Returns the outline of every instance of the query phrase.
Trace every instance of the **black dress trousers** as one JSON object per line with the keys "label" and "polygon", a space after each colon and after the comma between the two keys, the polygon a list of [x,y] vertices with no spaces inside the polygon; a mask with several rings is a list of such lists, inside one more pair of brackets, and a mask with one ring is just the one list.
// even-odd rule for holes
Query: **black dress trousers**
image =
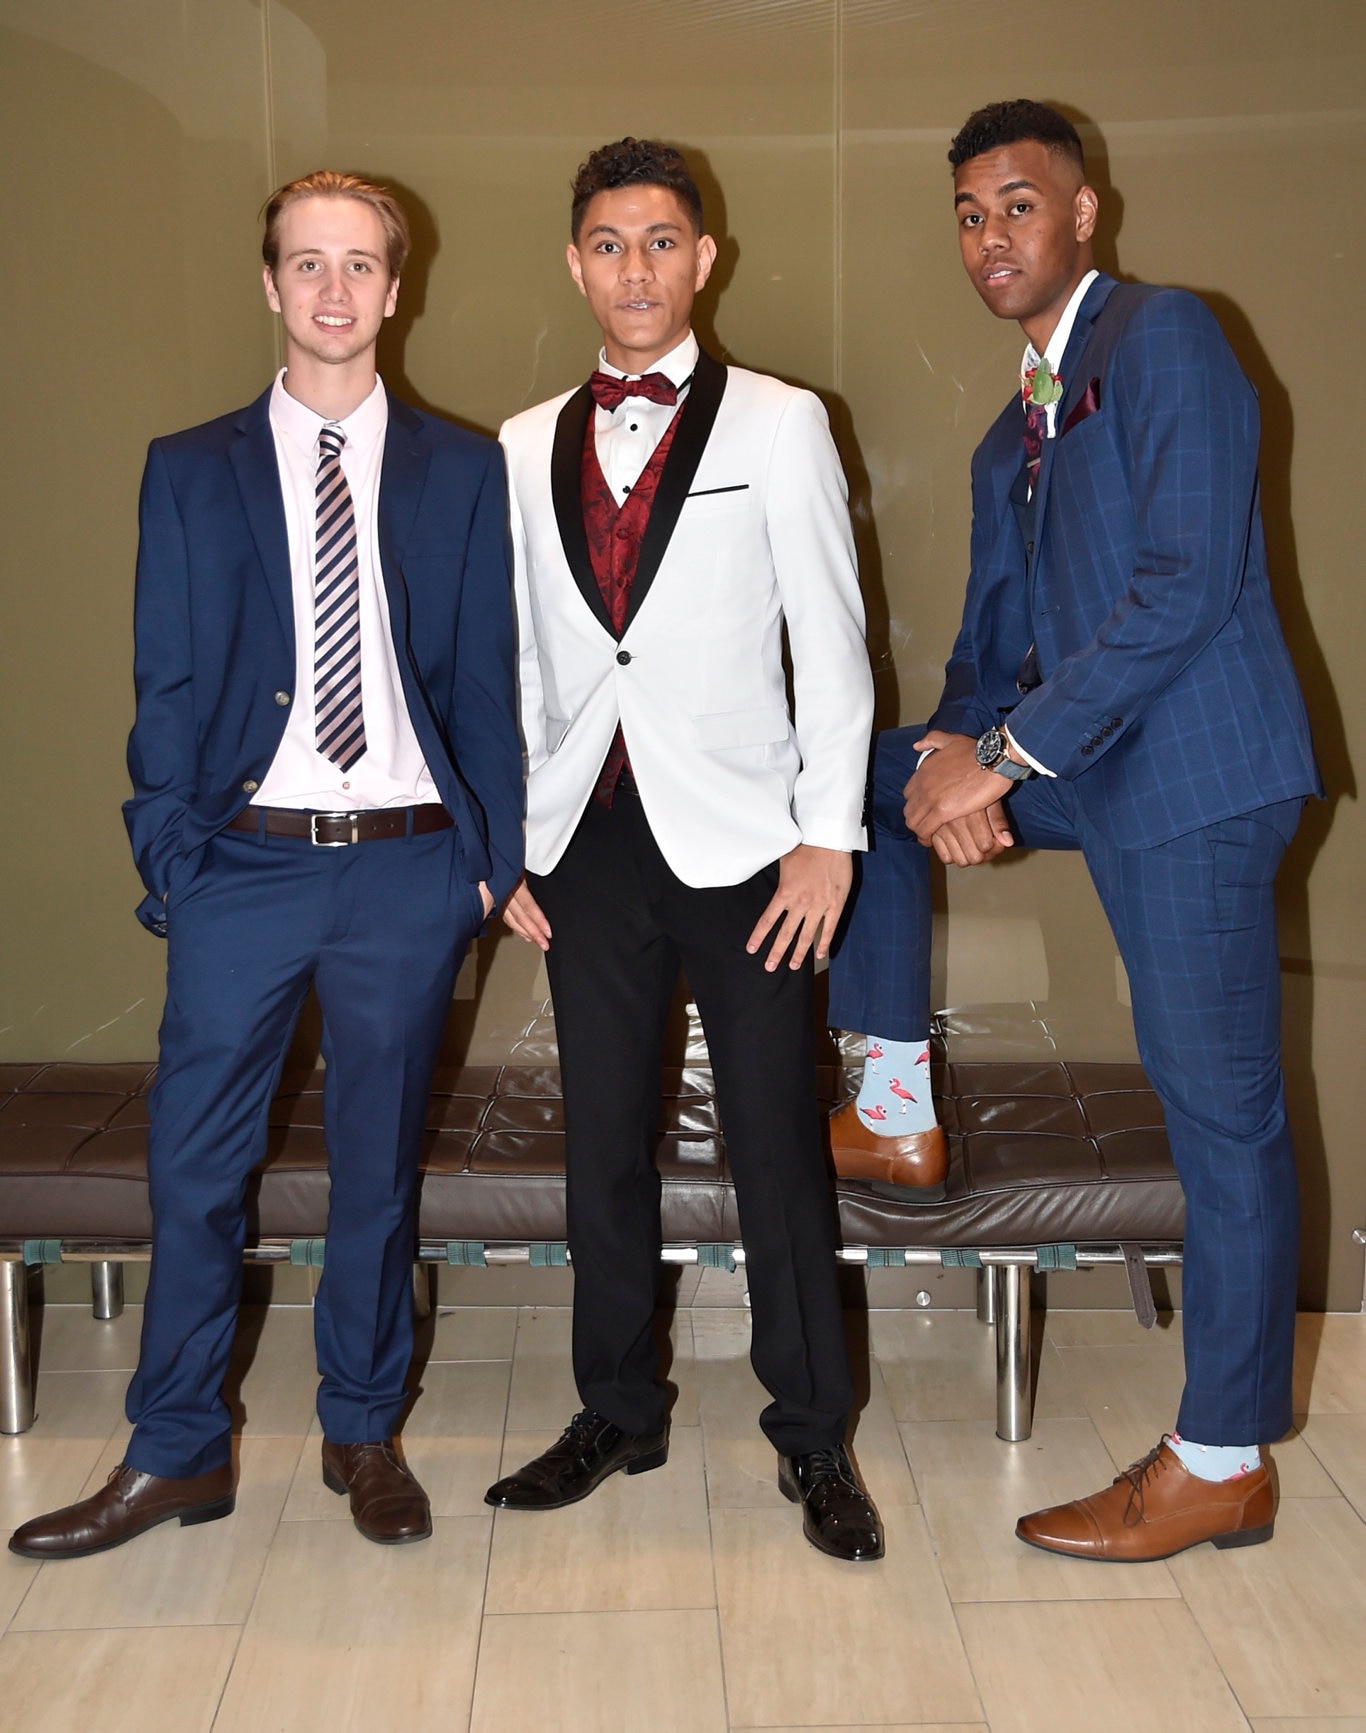
{"label": "black dress trousers", "polygon": [[568,1237],[575,1273],[573,1359],[580,1400],[630,1433],[650,1433],[664,1422],[665,1396],[651,1331],[660,1271],[660,1180],[653,1160],[660,1114],[662,1045],[668,1010],[680,969],[685,973],[706,1033],[741,1222],[752,1313],[752,1365],[773,1399],[760,1418],[764,1431],[780,1453],[801,1453],[842,1443],[853,1395],[837,1284],[833,1196],[823,1154],[815,1082],[811,965],[768,973],[744,945],[778,882],[776,863],[736,886],[689,888],[669,869],[654,840],[639,798],[627,784],[608,808],[592,800],[564,856],[550,873],[527,879],[552,928],[548,965],[556,1019],[566,1120]]}

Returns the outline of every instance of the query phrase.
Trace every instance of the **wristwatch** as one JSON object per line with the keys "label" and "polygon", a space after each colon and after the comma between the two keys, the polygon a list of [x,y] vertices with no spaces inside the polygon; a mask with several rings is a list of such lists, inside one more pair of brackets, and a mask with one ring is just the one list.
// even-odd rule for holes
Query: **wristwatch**
{"label": "wristwatch", "polygon": [[1003,730],[994,726],[989,728],[978,738],[975,748],[975,754],[978,765],[982,768],[994,771],[1012,782],[1020,782],[1036,774],[1030,766],[1017,762],[1008,756],[1009,743]]}

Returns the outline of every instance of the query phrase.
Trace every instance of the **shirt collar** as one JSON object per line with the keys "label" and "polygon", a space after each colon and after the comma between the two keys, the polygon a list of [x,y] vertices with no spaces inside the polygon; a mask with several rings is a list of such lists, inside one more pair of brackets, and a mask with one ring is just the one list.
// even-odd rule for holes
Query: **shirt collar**
{"label": "shirt collar", "polygon": [[[661,373],[677,387],[681,387],[691,376],[695,370],[699,353],[699,344],[690,329],[685,337],[669,352],[647,370],[652,373]],[[604,351],[600,351],[599,369],[610,376],[618,378],[637,378],[642,375],[625,373],[608,362]]]}
{"label": "shirt collar", "polygon": [[[286,370],[282,368],[276,378],[270,399],[269,414],[273,426],[281,431],[307,455],[316,457],[319,434],[328,421],[291,395],[284,384]],[[385,433],[388,416],[388,399],[383,383],[377,377],[373,391],[340,425],[346,437],[347,448],[353,451],[365,451]]]}
{"label": "shirt collar", "polygon": [[[1099,275],[1098,270],[1092,269],[1085,274],[1076,287],[1047,344],[1043,357],[1048,363],[1050,369],[1056,376],[1067,347],[1079,308],[1091,285]],[[1021,366],[1022,377],[1039,364],[1040,356],[1032,343],[1027,342]]]}

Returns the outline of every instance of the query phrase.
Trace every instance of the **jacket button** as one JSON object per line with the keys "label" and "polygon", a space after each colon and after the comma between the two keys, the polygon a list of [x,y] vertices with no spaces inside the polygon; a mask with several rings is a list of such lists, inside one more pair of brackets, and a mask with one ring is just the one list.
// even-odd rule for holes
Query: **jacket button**
{"label": "jacket button", "polygon": [[1081,755],[1090,755],[1093,749],[1091,744],[1083,744],[1080,748]]}
{"label": "jacket button", "polygon": [[1121,727],[1123,723],[1123,719],[1120,717],[1115,717],[1111,719],[1112,727],[1117,728]]}
{"label": "jacket button", "polygon": [[1113,732],[1113,726],[1107,723],[1101,730],[1102,737],[1109,738]]}
{"label": "jacket button", "polygon": [[291,702],[290,695],[287,691],[281,690],[275,692],[274,696],[274,700],[277,706],[285,707]]}
{"label": "jacket button", "polygon": [[631,653],[624,650],[619,650],[616,656],[616,660],[619,665],[626,666],[632,661]]}
{"label": "jacket button", "polygon": [[258,781],[249,778],[242,783],[242,787],[243,791],[249,794],[255,793],[259,787]]}

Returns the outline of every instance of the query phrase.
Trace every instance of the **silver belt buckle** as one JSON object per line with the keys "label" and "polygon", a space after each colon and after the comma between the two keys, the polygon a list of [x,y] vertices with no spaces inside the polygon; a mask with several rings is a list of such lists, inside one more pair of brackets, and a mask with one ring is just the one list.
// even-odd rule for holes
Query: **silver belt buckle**
{"label": "silver belt buckle", "polygon": [[[359,812],[354,811],[349,813],[310,813],[309,839],[312,845],[318,847],[340,847],[359,842]],[[319,819],[326,820],[350,820],[351,835],[335,841],[329,842],[318,838],[317,827]]]}

